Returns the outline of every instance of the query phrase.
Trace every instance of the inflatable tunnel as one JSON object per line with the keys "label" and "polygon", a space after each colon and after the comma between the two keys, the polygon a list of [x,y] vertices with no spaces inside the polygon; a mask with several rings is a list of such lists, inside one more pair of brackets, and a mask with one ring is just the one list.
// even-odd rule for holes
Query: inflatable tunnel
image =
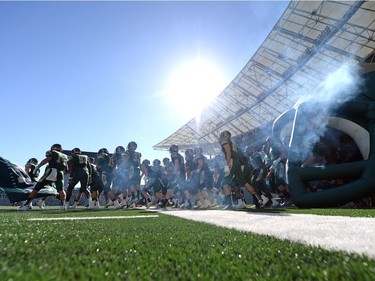
{"label": "inflatable tunnel", "polygon": [[[289,143],[286,169],[288,186],[293,203],[300,208],[315,208],[338,207],[346,204],[375,194],[375,64],[360,65],[357,79],[361,80],[358,87],[348,100],[341,103],[335,102],[331,110],[324,110],[326,103],[307,100],[297,105],[277,118],[273,125],[273,134],[275,138],[281,140],[286,138],[290,139]],[[314,157],[314,153],[324,156],[326,162],[305,167],[303,165],[308,157]],[[352,148],[350,158],[348,153],[340,158],[339,156],[350,144]],[[324,186],[316,191],[312,186]],[[317,118],[319,114],[324,115]],[[325,185],[321,183],[330,183]]]}
{"label": "inflatable tunnel", "polygon": [[[8,198],[11,203],[27,200],[35,184],[23,169],[17,165],[10,162],[10,161],[0,157],[0,188],[4,191]],[[50,186],[46,186],[39,191],[36,197],[55,196],[59,193],[54,188]]]}

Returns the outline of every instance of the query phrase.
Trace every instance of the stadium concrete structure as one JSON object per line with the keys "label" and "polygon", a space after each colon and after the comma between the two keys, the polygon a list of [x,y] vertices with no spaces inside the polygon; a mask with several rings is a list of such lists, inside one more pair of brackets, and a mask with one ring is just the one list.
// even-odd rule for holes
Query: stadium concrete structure
{"label": "stadium concrete structure", "polygon": [[365,1],[291,1],[289,5],[268,36],[256,52],[242,70],[224,90],[218,95],[216,99],[201,112],[199,121],[194,118],[174,133],[154,146],[154,150],[168,150],[171,144],[178,144],[181,151],[199,144],[208,155],[214,156],[220,152],[218,137],[221,131],[229,130],[240,145],[244,139],[256,145],[262,143],[267,135],[271,134],[272,123],[281,114],[291,109],[302,96],[316,88],[328,75],[345,63],[358,64],[375,62],[375,2]]}

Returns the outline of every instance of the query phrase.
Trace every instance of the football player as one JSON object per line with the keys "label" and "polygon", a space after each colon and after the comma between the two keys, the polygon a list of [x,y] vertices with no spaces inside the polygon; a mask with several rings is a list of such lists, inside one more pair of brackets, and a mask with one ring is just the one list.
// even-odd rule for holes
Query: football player
{"label": "football player", "polygon": [[72,154],[68,162],[70,175],[69,181],[67,189],[66,198],[67,202],[69,202],[73,190],[76,185],[80,182],[80,188],[78,193],[74,200],[74,204],[69,208],[76,208],[80,200],[83,192],[90,201],[91,197],[89,191],[88,192],[89,177],[91,173],[91,167],[88,156],[83,154],[79,148],[75,148],[72,150]]}
{"label": "football player", "polygon": [[239,186],[244,186],[249,192],[252,196],[255,208],[259,208],[263,207],[263,203],[259,195],[254,188],[246,180],[241,168],[240,158],[237,152],[236,147],[232,141],[230,132],[226,130],[220,133],[219,142],[225,157],[224,166],[224,173],[223,186],[226,203],[228,205],[227,209],[233,208],[233,204],[231,198],[231,193],[230,183],[234,177],[238,182]]}
{"label": "football player", "polygon": [[51,149],[46,152],[46,156],[35,168],[36,171],[46,164],[48,164],[42,177],[38,181],[29,195],[28,199],[25,204],[17,210],[26,211],[32,209],[32,200],[36,197],[38,192],[45,186],[54,184],[59,194],[59,198],[62,202],[61,210],[67,210],[66,199],[66,194],[63,187],[64,185],[64,172],[67,171],[68,156],[61,152],[63,151],[61,144],[55,144],[51,146]]}

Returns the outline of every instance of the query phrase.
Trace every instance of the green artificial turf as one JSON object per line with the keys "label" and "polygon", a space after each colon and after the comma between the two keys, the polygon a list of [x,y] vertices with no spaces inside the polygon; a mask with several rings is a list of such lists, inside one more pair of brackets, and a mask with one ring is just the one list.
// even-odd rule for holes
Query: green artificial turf
{"label": "green artificial turf", "polygon": [[[161,213],[150,212],[143,210],[110,210],[88,211],[82,209],[64,212],[60,212],[53,209],[18,212],[8,208],[0,208],[0,280],[224,280],[352,280],[375,281],[375,260],[355,255],[325,250],[280,240],[274,238],[217,227],[207,224],[183,219]],[[132,218],[79,220],[78,217],[93,217],[130,216]],[[77,217],[73,220],[29,221],[30,218],[60,218]],[[298,212],[295,210],[279,210],[279,212]],[[339,216],[342,210],[334,210]],[[317,210],[322,215],[326,214],[321,210]],[[151,216],[143,218],[133,216]]]}

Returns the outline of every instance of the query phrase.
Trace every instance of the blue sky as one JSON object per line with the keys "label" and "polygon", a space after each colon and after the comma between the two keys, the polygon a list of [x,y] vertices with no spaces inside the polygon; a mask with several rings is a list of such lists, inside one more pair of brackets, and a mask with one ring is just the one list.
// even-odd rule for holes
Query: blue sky
{"label": "blue sky", "polygon": [[111,152],[119,145],[125,146],[131,141],[136,141],[144,159],[164,158],[170,155],[167,151],[154,151],[152,147],[176,131],[194,117],[204,97],[212,98],[223,90],[242,69],[269,33],[289,3],[282,1],[248,1],[228,2],[196,1],[132,2],[128,1],[94,2],[31,2],[0,2],[0,73],[1,119],[0,156],[22,166],[29,158],[34,157],[41,161],[52,144],[61,143],[64,149],[80,148],[85,151],[96,151],[105,146]]}

